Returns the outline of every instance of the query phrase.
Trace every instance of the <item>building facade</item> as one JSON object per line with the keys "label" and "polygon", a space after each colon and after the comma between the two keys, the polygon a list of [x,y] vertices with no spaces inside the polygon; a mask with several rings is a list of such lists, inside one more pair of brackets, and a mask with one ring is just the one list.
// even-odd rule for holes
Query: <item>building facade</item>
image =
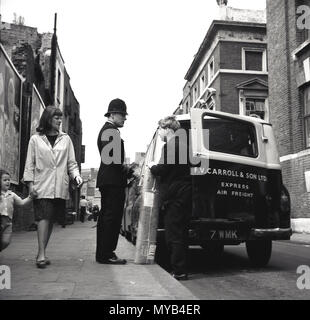
{"label": "building facade", "polygon": [[[7,155],[5,160],[0,157],[0,167],[13,168],[18,167],[17,174],[13,174],[14,178],[12,189],[22,196],[27,194],[28,190],[21,181],[23,174],[28,144],[30,137],[34,133],[45,106],[53,104],[59,107],[64,113],[62,130],[69,134],[73,142],[77,161],[81,169],[82,155],[82,124],[80,118],[80,107],[71,87],[69,78],[58,46],[55,26],[54,33],[38,33],[36,28],[10,23],[2,22],[0,27],[1,43],[1,64],[0,81],[2,78],[4,100],[3,104],[4,114],[0,113],[0,121],[4,120],[3,132],[18,131],[18,137],[10,141],[3,133],[0,142],[0,149],[4,150],[18,142],[17,152],[11,152],[19,161],[11,165]],[[33,215],[31,210],[19,210],[18,218],[14,224],[15,229],[26,229],[33,221]],[[79,203],[79,190],[71,187],[70,192],[71,196],[67,206],[76,211]],[[12,99],[15,111],[15,117],[8,117],[10,110],[9,103]],[[13,78],[14,73],[22,81],[19,89],[18,81]],[[17,89],[21,98],[17,99]],[[7,78],[12,74],[12,81]],[[15,118],[16,123],[12,124]]]}
{"label": "building facade", "polygon": [[[293,218],[310,218],[310,116],[310,29],[310,0],[267,0],[268,59],[269,63],[269,89],[270,119],[275,131],[282,165],[284,182],[290,192]],[[295,229],[300,227],[296,224],[302,220],[296,219]],[[310,231],[309,222],[307,229]]]}
{"label": "building facade", "polygon": [[90,169],[82,169],[82,176],[84,183],[81,189],[81,195],[84,195],[89,202],[93,205],[98,205],[99,208],[101,208],[101,196],[100,192],[98,188],[96,188],[96,183],[98,171],[98,169],[92,168]]}
{"label": "building facade", "polygon": [[265,119],[269,120],[268,85],[267,50],[266,23],[265,11],[259,11],[236,9],[227,6],[227,1],[219,1],[219,19],[213,21],[190,66],[185,76],[186,83],[183,89],[183,99],[175,113],[188,113],[190,108],[199,106],[200,101],[205,99],[211,87],[216,90],[215,103],[212,109],[220,111],[246,115],[256,114]]}

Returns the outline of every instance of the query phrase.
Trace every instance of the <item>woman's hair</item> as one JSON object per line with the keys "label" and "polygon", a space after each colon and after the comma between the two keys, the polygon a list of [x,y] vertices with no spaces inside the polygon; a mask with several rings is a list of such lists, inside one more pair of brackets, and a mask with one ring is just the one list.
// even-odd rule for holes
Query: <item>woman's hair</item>
{"label": "woman's hair", "polygon": [[47,106],[44,110],[42,115],[40,119],[39,125],[36,131],[40,133],[45,134],[52,128],[52,120],[53,116],[60,116],[60,118],[63,114],[62,111],[58,108],[54,106]]}
{"label": "woman's hair", "polygon": [[174,131],[176,131],[180,128],[180,124],[179,121],[176,120],[175,116],[167,116],[159,121],[158,123],[161,128],[166,129],[166,128],[171,129]]}
{"label": "woman's hair", "polygon": [[5,170],[0,168],[0,196],[1,194],[1,190],[2,192],[1,187],[2,176],[5,175],[5,174],[10,176],[10,174]]}

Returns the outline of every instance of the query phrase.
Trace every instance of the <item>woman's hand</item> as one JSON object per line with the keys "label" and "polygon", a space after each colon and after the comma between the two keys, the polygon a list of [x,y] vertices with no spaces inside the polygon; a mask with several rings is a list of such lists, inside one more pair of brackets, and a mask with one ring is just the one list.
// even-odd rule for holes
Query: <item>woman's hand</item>
{"label": "woman's hand", "polygon": [[75,179],[77,186],[78,187],[79,187],[83,184],[83,180],[81,176],[76,176]]}
{"label": "woman's hand", "polygon": [[154,165],[155,165],[157,164],[153,161],[152,161],[148,163],[147,166],[150,170]]}
{"label": "woman's hand", "polygon": [[29,193],[29,197],[32,199],[36,199],[38,196],[38,194],[36,190],[32,189],[31,193],[30,191]]}
{"label": "woman's hand", "polygon": [[32,182],[28,182],[28,187],[29,193],[30,195],[33,191],[33,184],[35,184],[31,181]]}

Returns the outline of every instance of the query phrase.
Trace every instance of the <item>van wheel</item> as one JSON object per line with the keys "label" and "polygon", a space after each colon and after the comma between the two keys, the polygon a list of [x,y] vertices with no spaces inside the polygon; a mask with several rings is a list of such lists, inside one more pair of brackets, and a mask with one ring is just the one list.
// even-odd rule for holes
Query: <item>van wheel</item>
{"label": "van wheel", "polygon": [[263,267],[267,265],[270,259],[272,251],[272,241],[270,240],[248,240],[250,241],[246,241],[246,248],[249,259],[252,265],[256,267]]}
{"label": "van wheel", "polygon": [[132,237],[131,241],[133,245],[136,245],[136,236],[132,235]]}
{"label": "van wheel", "polygon": [[125,238],[130,242],[131,242],[132,236],[131,232],[127,231],[125,231]]}

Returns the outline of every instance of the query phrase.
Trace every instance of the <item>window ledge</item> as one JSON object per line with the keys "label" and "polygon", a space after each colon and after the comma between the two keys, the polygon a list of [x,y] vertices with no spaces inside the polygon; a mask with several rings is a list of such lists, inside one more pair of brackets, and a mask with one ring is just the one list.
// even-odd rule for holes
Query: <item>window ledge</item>
{"label": "window ledge", "polygon": [[310,46],[310,39],[307,39],[307,40],[297,47],[292,53],[293,59],[296,60],[298,56],[302,53],[303,50]]}

